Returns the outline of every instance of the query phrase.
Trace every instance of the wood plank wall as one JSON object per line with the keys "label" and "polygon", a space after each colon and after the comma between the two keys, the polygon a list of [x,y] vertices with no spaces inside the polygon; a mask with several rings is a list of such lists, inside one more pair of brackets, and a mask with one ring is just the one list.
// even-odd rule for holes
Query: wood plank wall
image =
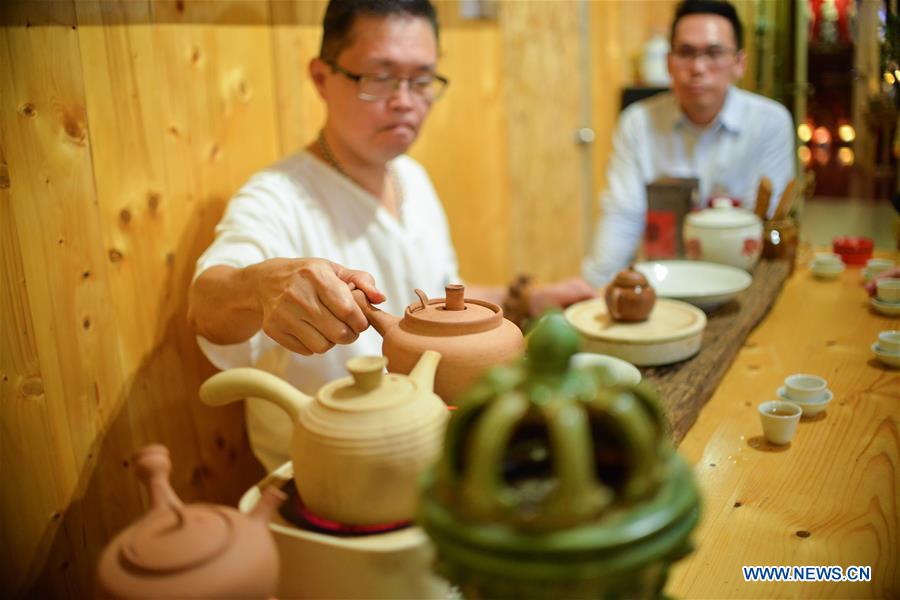
{"label": "wood plank wall", "polygon": [[[197,256],[207,245],[228,198],[252,172],[301,147],[317,133],[324,111],[306,75],[306,64],[318,50],[324,1],[188,0],[61,0],[53,2],[5,2],[0,9],[0,242],[2,249],[0,296],[0,461],[4,485],[0,487],[0,582],[5,596],[84,597],[93,593],[93,570],[100,550],[113,534],[144,511],[148,503],[129,462],[133,453],[147,442],[165,442],[174,456],[173,485],[183,499],[233,503],[262,473],[249,453],[240,408],[208,409],[197,401],[197,386],[213,372],[186,326],[186,292]],[[462,21],[455,0],[437,3],[443,29],[441,70],[453,80],[412,153],[426,166],[446,206],[464,277],[474,282],[501,283],[523,268],[545,280],[576,273],[583,245],[577,150],[572,135],[578,122],[577,9],[575,2],[503,3],[497,20]],[[630,59],[654,25],[667,22],[670,12],[624,0],[591,4],[596,179],[599,191],[621,85],[630,79]]]}

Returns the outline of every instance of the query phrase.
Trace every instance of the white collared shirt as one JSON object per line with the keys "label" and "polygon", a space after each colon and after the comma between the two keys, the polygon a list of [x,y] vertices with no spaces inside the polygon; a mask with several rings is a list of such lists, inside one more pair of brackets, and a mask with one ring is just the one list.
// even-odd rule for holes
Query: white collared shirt
{"label": "white collared shirt", "polygon": [[703,202],[714,196],[725,196],[740,200],[743,208],[754,209],[759,181],[765,175],[773,184],[772,203],[769,208],[770,216],[787,183],[795,176],[794,126],[790,114],[779,102],[731,86],[721,112],[709,126],[701,129],[692,124],[682,112],[674,95],[670,91],[631,105],[621,115],[614,138],[607,174],[607,186],[601,196],[602,216],[597,226],[590,253],[583,262],[583,276],[594,285],[603,285],[632,260],[644,232],[647,208],[646,185],[662,176],[699,178],[699,200]]}

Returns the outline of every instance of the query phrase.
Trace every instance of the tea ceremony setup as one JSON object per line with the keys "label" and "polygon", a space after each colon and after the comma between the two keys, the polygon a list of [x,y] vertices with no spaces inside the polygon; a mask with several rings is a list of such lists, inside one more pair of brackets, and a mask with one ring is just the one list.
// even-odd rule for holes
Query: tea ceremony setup
{"label": "tea ceremony setup", "polygon": [[900,597],[900,0],[85,0],[0,2],[0,317],[0,466],[0,596],[13,599],[600,600]]}

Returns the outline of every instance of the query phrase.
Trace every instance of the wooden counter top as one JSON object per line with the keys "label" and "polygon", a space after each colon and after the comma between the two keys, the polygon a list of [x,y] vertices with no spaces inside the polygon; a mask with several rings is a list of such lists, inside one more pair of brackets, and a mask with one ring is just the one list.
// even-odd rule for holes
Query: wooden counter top
{"label": "wooden counter top", "polygon": [[[824,281],[813,278],[801,261],[764,321],[751,333],[719,385],[678,449],[693,464],[704,501],[702,520],[695,534],[696,552],[672,568],[666,592],[680,598],[751,598],[764,597],[867,598],[900,597],[900,430],[900,370],[892,370],[876,361],[870,347],[882,329],[900,329],[900,319],[873,313],[861,283],[861,269],[849,268],[836,280]],[[763,438],[756,405],[776,397],[775,392],[787,375],[798,372],[816,373],[828,379],[835,398],[825,413],[812,420],[801,422],[793,442],[785,448],[769,446]],[[742,565],[805,565],[871,566],[871,582],[744,582]]]}

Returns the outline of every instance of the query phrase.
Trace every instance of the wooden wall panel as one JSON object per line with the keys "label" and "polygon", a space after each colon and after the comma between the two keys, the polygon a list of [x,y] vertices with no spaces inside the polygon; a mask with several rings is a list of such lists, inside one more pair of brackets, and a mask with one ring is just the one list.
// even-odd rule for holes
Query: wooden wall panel
{"label": "wooden wall panel", "polygon": [[427,169],[446,210],[462,276],[465,280],[476,283],[503,284],[511,278],[510,248],[511,230],[507,225],[510,211],[507,165],[506,115],[503,88],[501,48],[496,23],[456,24],[452,23],[441,31],[442,54],[438,69],[452,81],[445,94],[434,106],[428,121],[411,153]]}
{"label": "wooden wall panel", "polygon": [[505,117],[508,124],[508,150],[511,214],[508,222],[512,233],[512,265],[515,270],[531,273],[538,279],[546,281],[579,274],[584,245],[580,177],[580,150],[574,139],[580,118],[579,56],[578,35],[579,8],[576,2],[509,2],[500,4],[501,31],[504,57],[503,72],[505,80]]}

